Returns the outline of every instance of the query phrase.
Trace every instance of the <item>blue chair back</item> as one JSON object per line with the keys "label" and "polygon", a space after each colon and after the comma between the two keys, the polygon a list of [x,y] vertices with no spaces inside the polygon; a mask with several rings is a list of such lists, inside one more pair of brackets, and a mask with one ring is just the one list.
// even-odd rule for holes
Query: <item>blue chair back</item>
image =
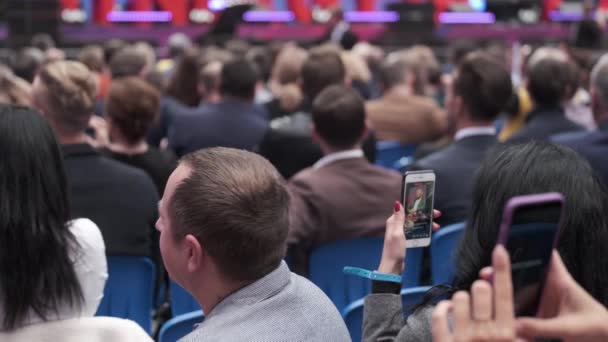
{"label": "blue chair back", "polygon": [[[352,266],[375,270],[379,264],[383,245],[383,238],[362,238],[358,239],[339,241],[321,246],[312,251],[309,262],[309,279],[324,291],[340,311],[349,303],[367,295],[371,290],[371,280],[355,276],[343,274],[343,267]],[[422,258],[422,249],[416,248],[407,251],[404,279],[404,287],[417,286],[419,282]]]}
{"label": "blue chair back", "polygon": [[[348,329],[353,342],[358,342],[362,340],[363,314],[364,298],[362,298],[350,304],[343,310],[342,315]],[[423,295],[432,287],[414,287],[401,290],[401,294],[402,304],[405,318],[409,316],[411,308],[422,301]]]}
{"label": "blue chair back", "polygon": [[199,303],[185,290],[178,284],[174,281],[170,279],[170,287],[171,309],[173,317],[199,310],[201,310]]}
{"label": "blue chair back", "polygon": [[462,237],[465,227],[465,222],[447,226],[441,229],[433,235],[431,246],[431,265],[432,281],[435,285],[452,283],[456,267],[454,254]]}
{"label": "blue chair back", "polygon": [[151,317],[153,308],[155,279],[156,277],[154,264],[149,258],[133,256],[107,256],[108,275],[109,274],[104,291],[104,296],[97,310],[96,316],[108,316],[129,319],[135,321],[146,331],[151,333]]}
{"label": "blue chair back", "polygon": [[418,145],[404,145],[397,141],[379,141],[376,146],[376,162],[375,164],[382,167],[399,171],[404,171],[412,161],[412,158]]}
{"label": "blue chair back", "polygon": [[204,319],[203,311],[199,310],[177,316],[164,323],[159,333],[158,340],[160,342],[175,342],[193,331],[195,324],[201,323]]}

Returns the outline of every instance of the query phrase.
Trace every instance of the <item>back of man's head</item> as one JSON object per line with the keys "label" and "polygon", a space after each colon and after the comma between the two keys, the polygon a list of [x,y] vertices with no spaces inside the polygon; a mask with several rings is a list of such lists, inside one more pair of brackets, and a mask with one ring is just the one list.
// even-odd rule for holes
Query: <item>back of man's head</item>
{"label": "back of man's head", "polygon": [[259,76],[255,66],[250,62],[244,59],[237,59],[228,62],[222,66],[221,74],[220,91],[223,97],[224,96],[234,97],[247,100],[253,100],[255,93],[256,86]]}
{"label": "back of man's head", "polygon": [[555,48],[540,48],[532,54],[527,65],[527,88],[534,103],[538,106],[553,107],[560,106],[566,99],[571,90],[573,76],[571,70],[568,57],[563,51]]}
{"label": "back of man's head", "polygon": [[408,67],[406,63],[400,60],[395,60],[391,61],[385,61],[381,66],[379,76],[379,80],[381,85],[385,91],[394,87],[401,84],[405,84],[407,77]]}
{"label": "back of man's head", "polygon": [[33,99],[35,104],[50,120],[59,135],[73,136],[83,133],[87,127],[94,107],[97,93],[97,83],[94,76],[84,64],[74,61],[59,61],[45,64],[38,74],[33,90]]}
{"label": "back of man's head", "polygon": [[322,91],[315,99],[313,103],[312,116],[315,130],[320,137],[330,146],[337,149],[346,149],[353,148],[361,139],[365,131],[365,108],[364,101],[354,89],[350,89],[342,85],[333,85]]}
{"label": "back of man's head", "polygon": [[169,213],[172,223],[172,235],[179,242],[188,234],[193,235],[218,267],[223,276],[234,282],[255,281],[277,268],[285,254],[289,220],[288,216],[289,198],[283,179],[273,166],[264,158],[256,154],[241,150],[226,148],[211,148],[195,152],[184,157],[180,166],[190,169],[188,176],[177,186],[169,204]]}
{"label": "back of man's head", "polygon": [[109,64],[109,68],[113,79],[132,76],[143,76],[142,73],[147,64],[146,56],[140,51],[133,46],[129,46],[122,49],[115,53],[112,57]]}
{"label": "back of man's head", "polygon": [[460,96],[469,115],[471,120],[475,121],[488,123],[494,121],[505,107],[513,92],[510,74],[503,63],[483,52],[475,52],[468,55],[461,63],[457,71],[457,74],[453,84],[453,91],[455,96]]}
{"label": "back of man's head", "polygon": [[184,54],[184,52],[192,46],[192,43],[189,37],[185,34],[181,32],[177,32],[169,36],[168,41],[169,56],[172,58],[177,58]]}
{"label": "back of man's head", "polygon": [[339,54],[328,51],[320,51],[318,52],[312,52],[303,65],[301,73],[302,91],[311,101],[325,88],[332,85],[344,84],[346,79],[346,70]]}

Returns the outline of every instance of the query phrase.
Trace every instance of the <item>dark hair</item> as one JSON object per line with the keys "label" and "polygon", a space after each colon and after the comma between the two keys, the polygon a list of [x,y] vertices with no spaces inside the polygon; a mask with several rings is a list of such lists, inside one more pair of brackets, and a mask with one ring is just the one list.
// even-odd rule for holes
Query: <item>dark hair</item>
{"label": "dark hair", "polygon": [[105,109],[106,114],[119,129],[129,143],[136,144],[142,140],[146,135],[150,127],[158,117],[160,105],[160,94],[154,87],[145,81],[135,77],[129,77],[112,82],[107,96]]}
{"label": "dark hair", "polygon": [[180,162],[191,169],[190,174],[176,189],[169,205],[169,210],[175,239],[181,240],[187,234],[194,235],[220,268],[224,275],[235,281],[253,281],[261,278],[278,267],[285,254],[289,220],[288,216],[289,198],[284,181],[275,168],[264,158],[256,154],[241,150],[226,148],[211,148],[201,150],[185,156]]}
{"label": "dark hair", "polygon": [[115,38],[112,38],[104,43],[103,45],[104,55],[104,60],[106,64],[109,64],[112,59],[116,53],[125,48],[125,47],[129,45],[123,40]]}
{"label": "dark hair", "polygon": [[199,51],[194,48],[186,50],[180,59],[172,76],[167,86],[166,94],[174,98],[184,105],[191,107],[195,107],[199,105],[201,98],[198,91],[199,63]]}
{"label": "dark hair", "polygon": [[51,35],[47,33],[36,33],[31,39],[31,45],[41,50],[42,51],[46,51],[56,46],[55,41]]}
{"label": "dark hair", "polygon": [[540,60],[530,66],[528,72],[528,81],[527,88],[534,103],[538,106],[544,106],[551,107],[560,106],[563,100],[567,97],[568,89],[572,84],[572,69],[569,65],[570,62],[567,62],[554,58],[547,57]]}
{"label": "dark hair", "polygon": [[473,191],[471,219],[466,227],[463,238],[456,253],[457,267],[454,284],[457,289],[469,289],[483,267],[491,264],[491,254],[496,242],[504,205],[512,196],[549,192],[561,192],[565,198],[563,229],[558,242],[558,250],[574,279],[596,299],[605,305],[608,305],[608,260],[603,257],[605,245],[608,241],[608,197],[603,186],[588,163],[573,151],[567,148],[545,143],[533,142],[523,145],[505,146],[489,154],[478,171]]}
{"label": "dark hair", "polygon": [[18,53],[14,63],[12,66],[15,75],[31,83],[32,83],[35,77],[38,70],[42,64],[44,59],[44,55],[42,51],[37,48],[31,47],[22,48]]}
{"label": "dark hair", "polygon": [[470,54],[463,60],[458,69],[458,72],[453,85],[454,94],[461,97],[472,119],[488,122],[495,120],[500,113],[505,107],[511,97],[513,90],[510,75],[504,64],[493,58],[486,53],[480,52],[475,52]]}
{"label": "dark hair", "polygon": [[340,54],[325,51],[312,53],[304,63],[301,70],[302,88],[303,92],[311,101],[325,88],[331,85],[338,84],[344,84],[346,77],[346,72],[345,67],[339,55]]}
{"label": "dark hair", "polygon": [[385,62],[381,65],[380,70],[379,77],[379,81],[385,91],[397,85],[401,84],[405,82],[408,68],[407,64],[405,62],[397,60],[398,61]]}
{"label": "dark hair", "polygon": [[457,41],[450,45],[450,61],[452,65],[457,66],[461,63],[468,54],[473,52],[479,49],[476,43],[469,40],[460,40],[462,41]]}
{"label": "dark hair", "polygon": [[2,330],[11,330],[18,327],[32,312],[44,320],[65,304],[77,307],[83,302],[82,292],[69,255],[71,250],[78,246],[66,223],[70,219],[65,176],[60,149],[50,126],[40,114],[31,109],[9,105],[0,105],[0,146],[2,158],[0,162],[0,263],[0,300],[3,306],[4,319],[1,324]]}
{"label": "dark hair", "polygon": [[273,60],[273,57],[269,48],[267,47],[258,46],[250,49],[246,55],[246,59],[253,63],[256,67],[259,73],[260,79],[265,82],[268,82],[269,78],[270,78]]}
{"label": "dark hair", "polygon": [[365,127],[365,107],[364,102],[360,95],[354,90],[341,85],[334,85],[326,88],[314,99],[312,110],[312,118],[317,132],[327,143],[336,148],[352,148],[355,143],[361,138]]}
{"label": "dark hair", "polygon": [[252,99],[255,94],[256,83],[257,83],[259,76],[256,67],[250,62],[244,59],[238,59],[230,61],[223,65],[221,73],[220,90],[222,96],[231,96],[244,99]]}
{"label": "dark hair", "polygon": [[131,45],[120,50],[113,55],[109,63],[109,67],[112,79],[116,79],[131,76],[139,76],[146,65],[147,61],[145,56]]}

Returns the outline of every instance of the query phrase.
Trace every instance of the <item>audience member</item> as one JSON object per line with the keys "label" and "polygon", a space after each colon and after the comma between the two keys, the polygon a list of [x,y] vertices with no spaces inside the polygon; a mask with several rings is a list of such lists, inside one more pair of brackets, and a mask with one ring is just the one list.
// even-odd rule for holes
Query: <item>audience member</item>
{"label": "audience member", "polygon": [[303,95],[298,85],[300,78],[302,66],[308,57],[308,52],[301,48],[291,45],[286,45],[281,49],[276,58],[271,74],[269,87],[275,98],[266,104],[270,119],[273,119],[296,112],[303,99]]}
{"label": "audience member", "polygon": [[106,67],[104,59],[104,52],[102,47],[97,45],[91,45],[83,48],[78,55],[77,60],[85,65],[95,76],[98,80],[98,102],[105,98],[110,84],[110,75],[106,71]]}
{"label": "audience member", "polygon": [[113,54],[109,63],[109,67],[112,79],[118,79],[124,77],[135,76],[144,77],[149,70],[146,69],[147,62],[146,57],[142,52],[138,50],[133,46],[127,46]]}
{"label": "audience member", "polygon": [[[404,321],[399,293],[400,285],[395,289],[385,283],[374,282],[372,294],[365,299],[364,341],[376,341],[379,336],[392,337],[396,341],[418,341],[430,339],[432,306],[432,300],[446,297],[459,290],[469,290],[484,267],[491,264],[492,251],[498,239],[498,231],[502,217],[502,209],[507,201],[514,196],[557,191],[564,195],[566,204],[563,209],[563,221],[557,248],[573,278],[598,301],[604,305],[608,304],[608,293],[604,290],[608,285],[607,260],[601,256],[608,240],[608,196],[589,164],[572,150],[541,142],[532,142],[525,145],[507,145],[487,157],[479,169],[474,189],[471,215],[454,258],[457,264],[454,280],[451,287],[439,286],[433,289],[422,304]],[[403,233],[404,214],[400,206],[387,223],[387,230],[383,255],[378,272],[402,274],[405,255],[405,239]]]}
{"label": "audience member", "polygon": [[33,92],[33,104],[47,117],[57,136],[62,148],[68,181],[72,217],[88,217],[99,226],[106,244],[106,254],[111,255],[132,255],[151,256],[157,261],[153,226],[157,216],[157,203],[158,196],[154,183],[144,171],[104,157],[89,144],[90,139],[85,134],[91,116],[96,94],[94,77],[82,63],[71,61],[61,61],[44,65],[34,83]]}
{"label": "audience member", "polygon": [[44,62],[44,53],[40,50],[36,48],[32,47],[26,47],[19,51],[15,60],[15,64],[11,66],[15,75],[25,80],[30,83],[32,83],[37,72],[39,68]]}
{"label": "audience member", "polygon": [[337,310],[321,290],[305,279],[290,272],[284,260],[289,221],[288,209],[289,201],[288,192],[280,175],[267,160],[253,153],[229,148],[210,148],[186,155],[170,178],[160,205],[160,216],[156,227],[161,232],[160,245],[166,268],[172,278],[197,299],[205,313],[205,319],[182,341],[204,341],[208,340],[237,341],[245,338],[250,341],[351,341],[346,328]]}
{"label": "audience member", "polygon": [[[496,246],[492,256],[492,268],[483,271],[481,277],[487,279],[479,280],[473,285],[470,296],[464,291],[454,294],[453,300],[439,303],[433,314],[433,342],[462,341],[476,341],[480,342],[533,340],[540,338],[548,338],[569,341],[603,341],[608,339],[608,330],[605,323],[608,318],[608,312],[605,307],[593,299],[570,275],[558,253],[554,252],[546,279],[539,310],[541,318],[521,318],[515,319],[514,314],[510,259],[506,251],[502,246]],[[453,319],[455,323],[452,330],[449,322]],[[486,278],[493,277],[491,282]],[[454,316],[450,317],[451,312]]]}
{"label": "audience member", "polygon": [[170,79],[165,92],[167,96],[169,96],[176,100],[181,104],[188,107],[196,107],[200,104],[201,98],[198,87],[199,84],[198,79],[200,70],[199,61],[199,52],[195,49],[190,49],[184,53],[177,65]]}
{"label": "audience member", "polygon": [[12,71],[7,67],[0,64],[0,103],[7,104],[11,104],[23,106],[31,106],[31,85],[26,81],[14,75]]}
{"label": "audience member", "polygon": [[528,62],[527,89],[534,104],[534,109],[527,116],[525,126],[511,137],[507,142],[511,143],[524,142],[531,140],[549,140],[552,135],[563,133],[583,130],[583,128],[566,118],[563,106],[569,94],[574,93],[569,88],[572,76],[569,70],[568,58],[561,50],[554,51],[550,49],[539,49],[530,58]]}
{"label": "audience member", "polygon": [[163,192],[168,178],[176,166],[176,157],[167,151],[161,151],[149,145],[145,140],[146,134],[151,125],[158,118],[160,99],[160,94],[150,85],[137,77],[129,77],[112,82],[106,102],[106,117],[110,142],[101,152],[111,158],[143,170],[149,175],[154,182],[160,196]]}
{"label": "audience member", "polygon": [[253,103],[258,76],[254,66],[249,62],[240,59],[229,62],[223,66],[221,73],[220,91],[222,99],[219,103],[206,105],[193,109],[185,108],[172,118],[168,132],[169,146],[179,157],[191,152],[203,148],[220,146],[251,150],[257,149],[268,128],[268,124],[265,111]]}
{"label": "audience member", "polygon": [[260,77],[257,87],[254,103],[258,104],[264,104],[272,100],[273,97],[268,85],[270,78],[272,63],[272,56],[269,48],[262,46],[253,47],[245,54],[245,59],[249,61],[255,65]]}
{"label": "audience member", "polygon": [[606,156],[608,152],[608,56],[605,56],[597,63],[592,72],[590,92],[591,92],[591,105],[598,130],[590,133],[570,134],[558,135],[553,140],[557,143],[565,145],[572,148],[586,158],[603,180],[605,185],[608,185],[608,164],[606,160]]}
{"label": "audience member", "polygon": [[199,81],[198,90],[201,97],[201,102],[204,104],[215,104],[221,101],[220,87],[221,83],[222,63],[218,61],[213,61],[203,67],[199,75]]}
{"label": "audience member", "polygon": [[[297,113],[273,119],[270,124],[270,129],[264,138],[260,147],[260,153],[271,161],[283,176],[287,179],[303,169],[311,166],[322,157],[322,153],[318,145],[313,142],[310,127],[312,123],[311,112],[313,99],[325,88],[332,85],[343,85],[347,82],[345,68],[338,54],[325,49],[325,51],[313,51],[302,67],[301,76],[301,85],[304,98]],[[375,149],[375,138],[371,133],[363,147],[367,158],[374,161]]]}
{"label": "audience member", "polygon": [[389,140],[398,141],[404,144],[418,144],[433,141],[441,137],[445,131],[447,122],[445,114],[431,98],[415,94],[413,87],[413,76],[404,62],[400,61],[395,61],[391,63],[385,63],[381,68],[379,81],[383,93],[381,98],[371,101],[366,104],[367,117],[379,140]]}
{"label": "audience member", "polygon": [[326,88],[314,101],[312,111],[313,131],[312,138],[320,147],[324,156],[311,167],[297,173],[289,182],[289,188],[292,198],[291,216],[288,243],[292,248],[293,264],[296,272],[306,274],[306,263],[309,251],[316,246],[337,240],[381,235],[386,216],[384,209],[400,196],[402,176],[398,173],[372,165],[365,159],[361,146],[367,134],[364,103],[356,91],[339,85],[335,85]]}
{"label": "audience member", "polygon": [[0,188],[0,266],[0,331],[11,332],[28,325],[94,315],[102,297],[107,275],[104,241],[98,227],[88,219],[81,218],[70,221],[70,208],[68,203],[67,182],[59,146],[48,122],[32,109],[8,105],[0,105]]}
{"label": "audience member", "polygon": [[350,82],[353,89],[354,89],[366,100],[371,99],[371,90],[370,86],[371,78],[371,73],[364,59],[357,55],[349,51],[344,51],[340,53],[341,59],[345,67],[347,78]]}
{"label": "audience member", "polygon": [[438,222],[443,225],[464,221],[467,215],[471,201],[473,178],[476,171],[488,150],[497,144],[494,121],[511,96],[512,90],[510,76],[504,65],[484,53],[477,52],[467,56],[458,67],[454,81],[448,91],[447,110],[449,118],[456,131],[453,143],[447,147],[418,161],[412,166],[410,170],[433,170],[436,175],[436,182],[434,204],[435,208],[441,211],[442,215]]}

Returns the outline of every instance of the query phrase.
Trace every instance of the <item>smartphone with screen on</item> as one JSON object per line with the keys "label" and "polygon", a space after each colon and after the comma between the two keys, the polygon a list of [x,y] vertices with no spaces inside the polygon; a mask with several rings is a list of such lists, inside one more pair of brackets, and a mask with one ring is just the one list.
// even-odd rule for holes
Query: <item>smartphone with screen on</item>
{"label": "smartphone with screen on", "polygon": [[405,213],[405,217],[404,229],[406,237],[406,244],[407,248],[425,247],[430,245],[432,228],[434,198],[435,180],[435,173],[431,170],[423,171],[409,171],[404,174],[402,188],[402,203]]}
{"label": "smartphone with screen on", "polygon": [[548,267],[550,262],[552,250],[555,248],[561,227],[564,198],[560,193],[544,193],[538,194],[512,197],[505,205],[497,243],[502,244],[510,254],[514,297],[514,308],[516,316],[535,316],[537,313]]}

